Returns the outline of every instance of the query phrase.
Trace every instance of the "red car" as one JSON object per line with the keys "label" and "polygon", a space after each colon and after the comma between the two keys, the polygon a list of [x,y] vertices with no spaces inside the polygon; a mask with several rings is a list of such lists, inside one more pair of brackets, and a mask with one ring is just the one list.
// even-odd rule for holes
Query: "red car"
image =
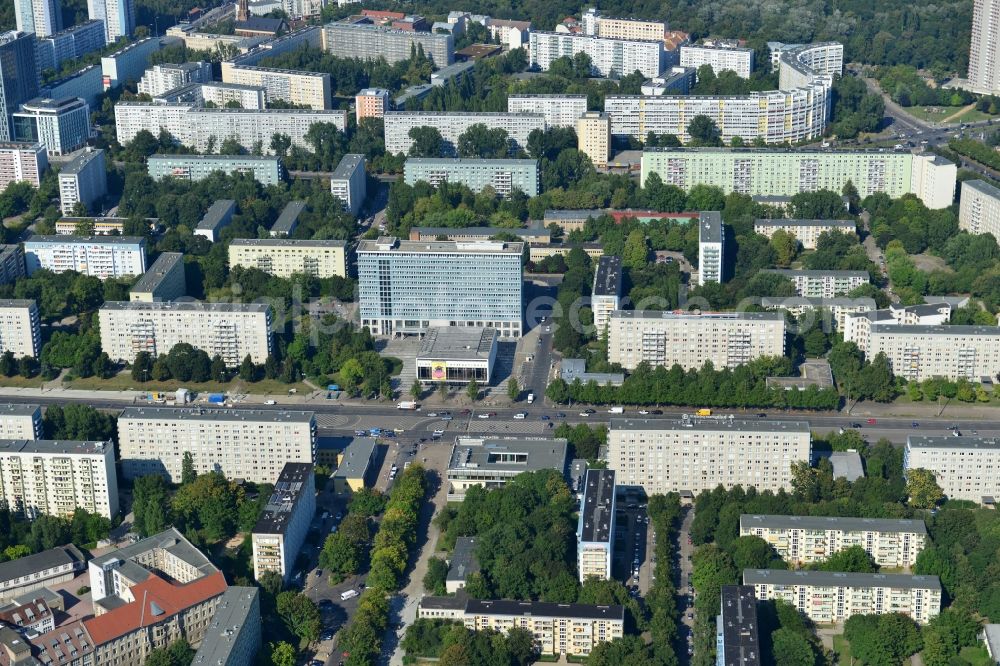
{"label": "red car", "polygon": [[871,425],[875,425],[876,423],[876,419],[872,418],[868,419],[867,420],[867,424]]}

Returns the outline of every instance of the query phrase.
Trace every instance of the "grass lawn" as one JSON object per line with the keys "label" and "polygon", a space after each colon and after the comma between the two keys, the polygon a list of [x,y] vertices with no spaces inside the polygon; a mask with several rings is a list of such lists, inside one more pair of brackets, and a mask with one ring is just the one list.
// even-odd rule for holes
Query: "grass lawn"
{"label": "grass lawn", "polygon": [[131,376],[130,372],[126,371],[108,379],[101,379],[96,377],[78,378],[63,383],[64,387],[72,389],[122,391],[129,390],[163,392],[172,392],[182,387],[202,393],[235,391],[243,393],[260,394],[287,395],[289,389],[295,388],[299,394],[308,393],[311,389],[303,383],[286,384],[277,380],[265,379],[251,383],[236,379],[228,383],[223,383],[211,381],[202,383],[184,382],[173,379],[161,382],[150,381],[145,383],[136,382]]}
{"label": "grass lawn", "polygon": [[959,122],[964,123],[984,121],[995,117],[977,110],[974,108],[960,115],[957,120]]}
{"label": "grass lawn", "polygon": [[846,664],[851,664],[851,658],[850,645],[843,635],[839,635],[833,636],[832,640],[834,653],[835,651],[838,656],[838,663],[843,665]]}
{"label": "grass lawn", "polygon": [[0,376],[0,386],[6,387],[27,388],[39,388],[43,385],[45,381],[39,374],[31,378],[26,378],[19,376],[14,376],[10,377]]}
{"label": "grass lawn", "polygon": [[913,106],[911,107],[905,107],[905,111],[911,115],[921,120],[931,122],[939,122],[961,110],[964,106]]}

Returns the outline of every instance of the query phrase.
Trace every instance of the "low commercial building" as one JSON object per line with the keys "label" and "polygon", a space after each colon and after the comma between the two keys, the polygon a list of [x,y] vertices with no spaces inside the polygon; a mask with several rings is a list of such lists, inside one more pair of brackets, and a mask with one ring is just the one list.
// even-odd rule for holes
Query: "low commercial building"
{"label": "low commercial building", "polygon": [[868,271],[832,270],[766,269],[760,272],[780,275],[787,278],[793,282],[798,296],[808,298],[832,298],[840,296],[845,296],[858,287],[869,283],[870,277]]}
{"label": "low commercial building", "polygon": [[1000,189],[982,180],[962,181],[959,208],[959,228],[973,234],[990,234],[1000,242]]}
{"label": "low commercial building", "polygon": [[41,348],[40,319],[39,311],[36,302],[32,299],[0,299],[0,354],[11,352],[17,360],[26,356],[36,359],[40,356]]}
{"label": "low commercial building", "polygon": [[745,488],[754,487],[759,491],[791,490],[791,466],[793,462],[812,460],[810,425],[803,421],[740,420],[724,417],[686,417],[679,419],[612,419],[608,437],[608,468],[617,471],[617,484],[625,486],[640,486],[649,494],[689,491],[695,494],[721,485],[728,489],[739,485]]}
{"label": "low commercial building", "polygon": [[204,634],[201,644],[192,661],[192,666],[240,666],[253,663],[261,645],[260,590],[256,587],[233,587],[226,589],[213,612],[211,621]]}
{"label": "low commercial building", "polygon": [[577,559],[580,582],[584,582],[589,578],[597,578],[603,580],[611,580],[612,572],[616,509],[615,504],[615,471],[606,469],[593,469],[587,471],[583,495],[580,508],[577,530]]}
{"label": "low commercial building", "polygon": [[913,469],[924,469],[933,473],[937,483],[947,498],[981,503],[984,497],[1000,497],[1000,477],[997,473],[995,464],[1000,448],[1000,441],[996,438],[964,436],[909,436],[905,447],[903,464],[904,474]]}
{"label": "low commercial building", "polygon": [[573,249],[579,249],[589,256],[592,260],[599,259],[604,255],[604,247],[600,242],[579,243],[554,242],[546,245],[531,246],[529,249],[529,261],[533,263],[540,261],[553,256],[561,256],[566,257]]}
{"label": "low commercial building", "polygon": [[500,227],[411,227],[409,241],[431,241],[446,240],[460,242],[472,242],[489,241],[502,234],[510,234],[527,243],[534,245],[548,245],[551,241],[551,232],[544,228],[518,228],[512,229]]}
{"label": "low commercial building", "polygon": [[290,463],[285,464],[276,482],[272,493],[252,532],[252,555],[255,580],[259,580],[266,571],[276,571],[287,582],[293,575],[295,564],[316,510],[316,490],[312,463]]}
{"label": "low commercial building", "polygon": [[77,508],[112,519],[118,513],[119,507],[113,442],[1,439],[0,444],[0,497],[13,513],[26,517],[29,521],[43,515],[71,518]]}
{"label": "low commercial building", "polygon": [[811,316],[819,317],[824,330],[832,330],[845,331],[846,322],[855,315],[873,312],[878,308],[873,298],[823,297],[797,297],[764,297],[760,299],[761,306],[767,310],[785,310],[796,317],[801,317],[807,313],[816,313]]}
{"label": "low commercial building", "polygon": [[226,226],[231,223],[236,210],[236,204],[235,200],[221,199],[215,201],[206,212],[195,228],[194,235],[199,235],[205,237],[211,242],[215,242],[219,240],[219,233]]}
{"label": "low commercial building", "polygon": [[410,186],[419,181],[424,181],[435,187],[445,182],[464,184],[475,192],[479,192],[490,186],[498,195],[507,198],[516,190],[520,191],[531,198],[539,194],[539,172],[537,160],[527,159],[408,158],[404,165],[404,181]]}
{"label": "low commercial building", "polygon": [[498,335],[496,330],[491,328],[446,326],[430,328],[425,335],[416,358],[417,379],[426,384],[466,384],[473,381],[482,386],[488,386],[493,378],[493,366],[496,360]]}
{"label": "low commercial building", "polygon": [[282,210],[278,218],[272,226],[269,233],[271,237],[287,237],[291,235],[298,226],[299,218],[306,206],[305,201],[290,201]]}
{"label": "low commercial building", "polygon": [[49,155],[62,155],[70,153],[85,145],[90,137],[90,107],[82,98],[67,98],[58,100],[47,98],[37,98],[21,105],[20,110],[13,113],[12,118],[15,140],[26,142],[38,142],[45,146]]}
{"label": "low commercial building", "polygon": [[[547,127],[559,127],[572,128],[577,127],[577,119],[587,112],[587,96],[582,94],[517,94],[507,96],[508,105],[507,112],[512,113],[538,113],[543,114]],[[578,139],[580,134],[578,129]]]}
{"label": "low commercial building", "polygon": [[655,77],[662,71],[665,61],[662,35],[659,41],[635,39],[612,39],[582,34],[536,31],[529,33],[530,64],[546,72],[553,61],[561,57],[584,53],[591,58],[591,75],[616,78],[626,76],[638,71],[647,78]]}
{"label": "low commercial building", "polygon": [[621,263],[621,257],[608,255],[599,258],[594,280],[591,299],[594,326],[599,338],[607,335],[608,323],[612,312],[621,309],[622,283],[623,273]]}
{"label": "low commercial building", "polygon": [[567,440],[562,438],[520,437],[496,438],[470,437],[458,437],[453,447],[446,474],[448,486],[448,501],[463,501],[468,488],[479,486],[488,490],[501,487],[520,473],[552,468],[562,474],[566,474],[568,445]]}
{"label": "low commercial building", "polygon": [[[159,474],[174,482],[180,480],[184,454],[191,452],[196,473],[218,471],[231,479],[242,479],[256,483],[275,483],[286,462],[312,462],[315,454],[316,423],[313,412],[239,409],[165,408],[127,407],[119,417],[118,428],[123,476],[130,479],[149,474]],[[226,446],[220,448],[219,441],[226,441]]]}
{"label": "low commercial building", "polygon": [[740,78],[749,79],[754,66],[754,49],[747,48],[701,45],[682,45],[680,49],[680,66],[696,68],[709,64],[716,75],[724,71],[731,71],[737,74]]}
{"label": "low commercial building", "polygon": [[74,271],[102,279],[140,275],[145,271],[146,243],[144,237],[108,236],[95,237],[59,235],[51,236],[34,235],[24,242],[26,269],[29,276],[42,268],[54,272]]}
{"label": "low commercial building", "polygon": [[359,215],[365,202],[367,191],[366,159],[364,155],[358,154],[347,154],[342,159],[331,176],[330,185],[333,196],[341,200],[344,210],[355,216]]}
{"label": "low commercial building", "polygon": [[45,587],[67,582],[86,569],[87,565],[86,557],[74,544],[57,547],[24,557],[0,563],[0,599],[7,600]]}
{"label": "low commercial building", "polygon": [[776,231],[780,230],[792,235],[796,238],[804,249],[815,249],[820,236],[824,233],[840,233],[857,235],[856,224],[853,220],[818,220],[786,219],[755,219],[754,224],[755,233],[771,238]]}
{"label": "low commercial building", "polygon": [[277,157],[246,155],[187,155],[157,154],[149,157],[147,161],[148,172],[151,178],[158,180],[168,177],[191,181],[201,181],[216,172],[222,172],[227,174],[244,173],[250,174],[263,185],[275,185],[283,181],[285,172],[282,160]]}
{"label": "low commercial building", "polygon": [[360,91],[355,98],[355,110],[356,120],[359,126],[363,118],[382,118],[387,110],[391,110],[391,92],[382,88],[367,88]]}
{"label": "low commercial building", "polygon": [[579,150],[588,156],[595,167],[606,168],[611,152],[612,138],[610,117],[606,113],[596,112],[585,112],[577,118],[575,125],[578,141]]}
{"label": "low commercial building", "polygon": [[781,600],[789,603],[815,623],[842,622],[853,615],[870,614],[902,613],[923,626],[940,613],[942,587],[938,576],[915,576],[899,574],[871,574],[797,570],[745,569],[743,573],[743,584],[753,586],[758,601]]}
{"label": "low commercial building", "polygon": [[168,353],[177,344],[186,343],[204,351],[212,358],[219,355],[229,368],[237,367],[248,355],[255,364],[263,364],[272,350],[272,309],[268,303],[237,303],[186,301],[145,302],[141,301],[107,301],[100,308],[99,315],[102,350],[115,362],[132,363],[139,352],[146,351],[154,357]]}
{"label": "low commercial building", "polygon": [[0,142],[0,189],[5,189],[10,183],[24,181],[37,188],[48,167],[48,160],[46,147],[38,142]]}
{"label": "low commercial building", "polygon": [[60,208],[63,215],[73,215],[78,203],[82,203],[88,212],[93,211],[98,203],[107,195],[107,175],[104,149],[87,150],[77,156],[60,170],[58,175],[60,198]]}
{"label": "low commercial building", "polygon": [[865,476],[864,467],[860,454],[857,450],[849,450],[841,452],[831,452],[828,458],[833,469],[833,479],[844,478],[850,482],[854,481]]}
{"label": "low commercial building", "polygon": [[482,124],[492,129],[499,128],[504,129],[517,147],[526,147],[528,135],[534,130],[544,131],[546,127],[545,115],[538,113],[472,112],[468,111],[442,112],[403,111],[385,112],[384,119],[384,133],[386,152],[391,154],[408,153],[413,141],[409,134],[411,129],[418,127],[433,127],[439,131],[445,144],[445,151],[450,155],[456,154],[459,137],[473,125]]}
{"label": "low commercial building", "polygon": [[740,518],[740,536],[757,536],[768,542],[786,562],[798,565],[815,563],[829,558],[839,551],[856,546],[863,548],[880,567],[912,567],[928,539],[926,527],[922,520],[744,514]]}
{"label": "low commercial building", "polygon": [[266,273],[280,277],[286,278],[296,274],[303,274],[320,278],[338,277],[346,278],[346,242],[341,240],[298,240],[283,238],[271,238],[267,239],[234,239],[229,246],[229,267],[238,266],[258,269]]}
{"label": "low commercial building", "polygon": [[138,93],[145,94],[155,98],[167,92],[191,83],[206,83],[212,81],[212,66],[210,62],[199,61],[195,62],[157,64],[145,72],[137,87]]}
{"label": "low commercial building", "polygon": [[43,431],[41,409],[39,405],[16,403],[0,404],[0,439],[19,440],[30,440],[41,439]]}
{"label": "low commercial building", "polygon": [[10,284],[26,274],[24,254],[22,247],[19,245],[4,245],[0,244],[0,284]]}
{"label": "low commercial building", "polygon": [[338,455],[337,468],[333,473],[334,491],[339,494],[347,494],[361,490],[369,485],[372,466],[375,455],[376,439],[371,437],[355,437],[343,451]]}
{"label": "low commercial building", "polygon": [[624,381],[624,373],[594,373],[586,371],[586,363],[585,359],[562,359],[560,363],[560,378],[569,384],[573,384],[576,380],[585,385],[592,381],[601,386],[609,385],[614,386],[620,386]]}
{"label": "low commercial building", "polygon": [[756,610],[756,600],[753,587],[744,585],[722,585],[721,590],[721,613],[717,616],[716,649],[718,666],[761,666],[761,651],[759,639],[759,629]]}
{"label": "low commercial building", "polygon": [[186,295],[186,283],[184,257],[183,253],[171,252],[163,252],[130,290],[130,301],[137,302],[159,302],[176,300]]}
{"label": "low commercial building", "polygon": [[444,67],[454,62],[454,40],[452,35],[391,29],[386,27],[360,23],[332,22],[323,27],[323,49],[332,55],[343,58],[355,58],[368,61],[383,58],[390,64],[397,62],[408,60],[415,49],[420,48],[436,67]]}
{"label": "low commercial building", "polygon": [[785,346],[785,318],[779,313],[703,313],[619,310],[611,313],[608,330],[608,358],[611,363],[620,363],[624,369],[634,369],[642,362],[655,366],[671,367],[676,364],[686,370],[699,369],[709,360],[716,369],[734,368],[761,357],[783,357]]}
{"label": "low commercial building", "polygon": [[720,212],[712,212],[702,212],[699,217],[699,285],[702,286],[709,282],[721,283],[725,281],[724,248],[725,244],[725,231]]}
{"label": "low commercial building", "polygon": [[480,571],[480,567],[476,554],[477,537],[458,537],[449,560],[449,567],[446,579],[446,590],[448,594],[454,594],[465,587],[467,580],[469,576]]}

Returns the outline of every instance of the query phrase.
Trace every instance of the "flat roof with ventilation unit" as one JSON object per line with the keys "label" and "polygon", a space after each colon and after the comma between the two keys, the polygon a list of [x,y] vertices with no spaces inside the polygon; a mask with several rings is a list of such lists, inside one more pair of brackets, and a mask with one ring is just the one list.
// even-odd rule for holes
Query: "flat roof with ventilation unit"
{"label": "flat roof with ventilation unit", "polygon": [[615,508],[615,471],[606,469],[591,469],[587,472],[583,499],[580,511],[581,515],[580,538],[582,542],[594,542],[607,543],[613,539],[612,530]]}

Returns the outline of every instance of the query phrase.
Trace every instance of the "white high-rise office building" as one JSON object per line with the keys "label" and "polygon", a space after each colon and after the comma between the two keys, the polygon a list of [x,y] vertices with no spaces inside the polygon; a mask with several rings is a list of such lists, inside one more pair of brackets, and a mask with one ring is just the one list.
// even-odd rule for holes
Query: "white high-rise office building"
{"label": "white high-rise office building", "polygon": [[107,44],[115,43],[120,37],[131,37],[135,29],[136,21],[136,13],[134,0],[88,0],[88,10],[89,18],[103,21],[105,29],[105,39]]}
{"label": "white high-rise office building", "polygon": [[70,153],[85,145],[90,137],[90,107],[82,98],[49,99],[45,98],[37,98],[21,105],[21,109],[12,116],[15,139],[21,141],[43,143],[51,156]]}
{"label": "white high-rise office building", "polygon": [[16,30],[26,33],[34,33],[38,39],[62,31],[62,21],[61,12],[57,0],[14,0]]}

